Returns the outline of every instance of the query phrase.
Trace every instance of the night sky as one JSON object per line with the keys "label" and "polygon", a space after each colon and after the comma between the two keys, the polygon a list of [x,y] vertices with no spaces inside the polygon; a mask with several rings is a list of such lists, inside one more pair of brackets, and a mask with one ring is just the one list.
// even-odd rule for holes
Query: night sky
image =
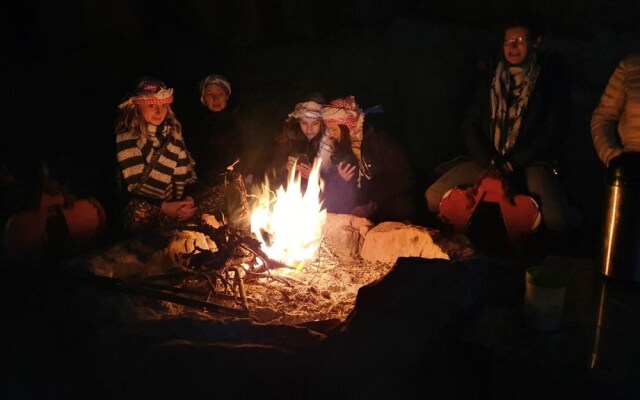
{"label": "night sky", "polygon": [[233,100],[253,123],[252,133],[256,146],[268,152],[271,137],[298,99],[311,92],[322,92],[327,99],[353,94],[361,107],[383,104],[388,118],[397,126],[396,138],[405,149],[418,178],[417,196],[431,183],[433,167],[465,151],[458,130],[482,59],[499,50],[500,22],[512,16],[531,16],[547,33],[544,45],[565,55],[572,77],[573,110],[567,162],[581,166],[568,172],[568,191],[590,213],[597,214],[603,170],[592,148],[587,123],[609,76],[621,56],[640,49],[638,26],[640,7],[636,1],[531,1],[527,2],[454,0],[433,2],[397,1],[336,1],[255,0],[221,1],[189,0],[169,4],[150,1],[79,0],[63,2],[4,2],[2,16],[2,73],[6,109],[1,160],[19,179],[34,180],[38,159],[49,159],[60,179],[68,182],[76,191],[95,195],[108,202],[113,165],[113,124],[120,99],[138,77],[149,75],[158,77],[176,89],[174,108],[179,119],[199,107],[197,82],[207,74],[222,73],[233,83]]}

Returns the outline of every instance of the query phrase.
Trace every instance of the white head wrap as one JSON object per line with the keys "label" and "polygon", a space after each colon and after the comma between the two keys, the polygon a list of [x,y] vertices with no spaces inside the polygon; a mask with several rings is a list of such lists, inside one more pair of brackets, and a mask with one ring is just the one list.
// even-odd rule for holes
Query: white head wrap
{"label": "white head wrap", "polygon": [[199,85],[200,90],[201,94],[201,101],[204,105],[204,92],[208,86],[214,84],[221,88],[225,92],[227,96],[231,96],[231,86],[228,80],[224,76],[220,75],[209,75],[202,80]]}
{"label": "white head wrap", "polygon": [[322,118],[321,112],[322,108],[321,104],[315,101],[308,101],[306,102],[298,103],[295,107],[293,112],[292,112],[287,116],[299,119],[303,118],[318,119],[318,120]]}

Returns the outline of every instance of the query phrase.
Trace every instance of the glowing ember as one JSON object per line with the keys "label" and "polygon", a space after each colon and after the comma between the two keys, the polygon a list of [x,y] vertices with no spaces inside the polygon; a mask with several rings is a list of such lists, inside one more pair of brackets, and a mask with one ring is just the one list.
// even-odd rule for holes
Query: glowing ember
{"label": "glowing ember", "polygon": [[316,158],[304,193],[301,186],[301,178],[294,167],[289,175],[286,189],[280,186],[275,193],[268,187],[268,181],[262,188],[262,192],[258,196],[258,203],[251,213],[251,230],[262,242],[262,248],[269,257],[282,262],[290,266],[298,266],[298,270],[308,261],[314,259],[317,255],[322,234],[322,228],[326,219],[326,210],[322,208],[320,193],[322,189],[322,181],[319,174],[320,166],[320,159]]}

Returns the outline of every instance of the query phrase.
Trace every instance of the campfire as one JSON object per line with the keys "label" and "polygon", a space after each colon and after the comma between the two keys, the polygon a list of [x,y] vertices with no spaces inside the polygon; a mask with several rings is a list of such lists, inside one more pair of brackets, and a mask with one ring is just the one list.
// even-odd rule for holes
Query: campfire
{"label": "campfire", "polygon": [[[320,176],[320,160],[316,159],[305,185],[303,185],[301,176],[292,170],[285,185],[275,189],[269,186],[268,180],[252,196],[254,200],[250,215],[252,233],[260,243],[260,248],[250,266],[246,261],[238,274],[242,275],[251,318],[262,322],[292,324],[326,320],[343,320],[353,307],[358,288],[386,275],[391,265],[341,257],[324,240],[323,231],[328,215],[322,205],[321,196],[323,182]],[[265,257],[260,257],[260,251],[264,252]]]}
{"label": "campfire", "polygon": [[353,309],[359,288],[385,277],[399,256],[414,256],[428,258],[461,258],[471,254],[468,244],[450,242],[436,231],[394,222],[386,222],[374,227],[371,221],[349,215],[327,213],[321,203],[322,181],[319,175],[320,164],[316,161],[304,190],[299,175],[290,174],[286,187],[272,189],[266,183],[260,190],[250,211],[251,232],[221,223],[211,216],[198,225],[187,225],[131,239],[87,260],[85,264],[96,276],[122,280],[118,286],[158,299],[153,310],[138,306],[136,312],[141,319],[155,319],[159,315],[208,319],[232,317],[249,318],[259,323],[292,325],[309,324],[333,326],[346,318]]}
{"label": "campfire", "polygon": [[290,266],[295,266],[297,271],[301,270],[307,263],[317,257],[322,235],[322,229],[326,220],[326,211],[321,207],[320,194],[323,185],[320,176],[320,160],[316,158],[305,189],[303,190],[300,175],[295,173],[295,168],[291,170],[286,188],[281,187],[274,193],[267,182],[257,196],[258,200],[257,206],[251,211],[251,231],[261,240],[263,251],[272,258]]}

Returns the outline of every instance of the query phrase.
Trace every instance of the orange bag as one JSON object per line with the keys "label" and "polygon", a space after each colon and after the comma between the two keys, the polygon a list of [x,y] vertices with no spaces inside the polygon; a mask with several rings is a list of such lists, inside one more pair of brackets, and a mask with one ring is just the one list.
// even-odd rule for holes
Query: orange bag
{"label": "orange bag", "polygon": [[514,244],[518,244],[524,235],[535,232],[541,222],[541,215],[538,204],[532,197],[520,194],[509,196],[505,194],[502,179],[494,176],[484,176],[476,187],[467,189],[453,189],[445,193],[439,205],[440,215],[444,222],[452,226],[455,233],[461,233],[465,232],[476,209],[481,202],[498,203],[509,239]]}
{"label": "orange bag", "polygon": [[[5,252],[12,261],[29,265],[35,265],[42,262],[47,252],[53,250],[58,254],[73,255],[98,239],[102,232],[106,219],[105,211],[99,202],[93,198],[72,200],[67,205],[63,193],[41,193],[39,208],[35,211],[25,211],[16,213],[9,218],[5,226],[4,235],[4,246]],[[51,250],[50,246],[65,247]]]}

